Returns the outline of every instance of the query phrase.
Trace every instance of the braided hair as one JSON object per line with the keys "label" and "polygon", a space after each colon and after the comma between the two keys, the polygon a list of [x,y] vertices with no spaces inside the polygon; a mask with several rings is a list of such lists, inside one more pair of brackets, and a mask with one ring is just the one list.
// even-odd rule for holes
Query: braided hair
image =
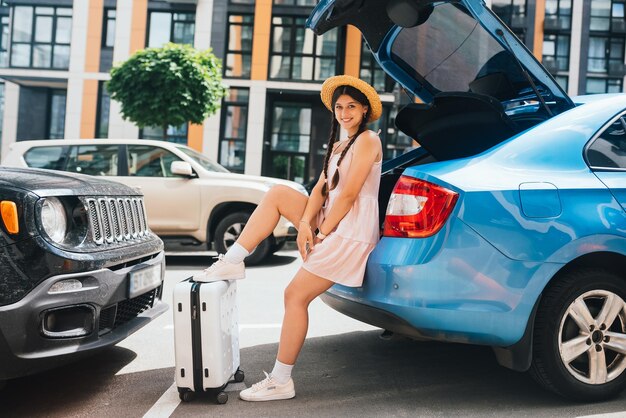
{"label": "braided hair", "polygon": [[331,128],[326,155],[324,161],[323,172],[326,179],[328,179],[328,168],[329,162],[334,150],[334,145],[338,140],[339,123],[336,118],[335,113],[335,104],[341,95],[347,95],[361,104],[361,105],[369,107],[360,123],[356,133],[349,138],[348,145],[344,147],[337,163],[337,168],[334,173],[329,190],[327,181],[324,184],[322,190],[322,196],[326,197],[329,191],[334,189],[337,185],[339,181],[339,166],[350,148],[361,133],[365,132],[366,128],[371,112],[371,106],[366,96],[359,90],[351,86],[341,86],[335,89],[332,99],[332,113]]}

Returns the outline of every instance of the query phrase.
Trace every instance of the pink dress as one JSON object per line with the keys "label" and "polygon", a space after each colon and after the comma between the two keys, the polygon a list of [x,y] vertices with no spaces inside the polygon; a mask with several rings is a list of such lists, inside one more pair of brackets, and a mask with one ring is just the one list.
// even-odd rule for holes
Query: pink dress
{"label": "pink dress", "polygon": [[[378,197],[382,160],[373,164],[370,172],[350,210],[329,235],[310,252],[302,267],[306,270],[316,275],[344,286],[357,287],[362,285],[367,260],[369,255],[379,240],[379,218]],[[346,154],[339,168],[340,178],[336,188],[329,192],[325,205],[317,215],[317,225],[319,226],[332,206],[334,201],[341,192],[347,181],[350,164],[354,154],[354,144]],[[328,168],[328,188],[337,167],[337,162],[341,153],[331,155]]]}

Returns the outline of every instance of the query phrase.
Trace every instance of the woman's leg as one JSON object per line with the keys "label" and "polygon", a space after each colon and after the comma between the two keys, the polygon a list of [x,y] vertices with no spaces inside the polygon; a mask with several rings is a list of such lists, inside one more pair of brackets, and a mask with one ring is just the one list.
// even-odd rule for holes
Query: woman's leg
{"label": "woman's leg", "polygon": [[281,185],[275,185],[268,191],[250,217],[236,242],[243,246],[249,253],[259,244],[272,233],[282,216],[289,220],[297,229],[307,203],[308,197],[297,191],[287,186]]}
{"label": "woman's leg", "polygon": [[240,393],[240,398],[247,401],[260,401],[288,399],[295,397],[295,389],[293,381],[290,376],[292,368],[304,343],[308,328],[308,306],[316,297],[332,286],[332,282],[315,275],[301,268],[298,272],[285,291],[285,313],[283,321],[277,360],[271,375],[267,375],[265,379]]}
{"label": "woman's leg", "polygon": [[304,342],[308,329],[308,306],[315,298],[330,288],[335,283],[315,275],[302,268],[301,268],[286,289],[284,297],[285,311],[282,327],[277,359],[282,363],[290,365],[295,364]]}

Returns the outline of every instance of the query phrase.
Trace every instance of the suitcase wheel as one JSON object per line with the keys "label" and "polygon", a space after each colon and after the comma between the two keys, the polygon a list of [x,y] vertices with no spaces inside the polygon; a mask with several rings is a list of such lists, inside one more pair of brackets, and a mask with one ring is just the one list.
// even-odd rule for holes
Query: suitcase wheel
{"label": "suitcase wheel", "polygon": [[180,400],[184,402],[188,402],[193,400],[195,396],[194,392],[187,390],[180,390],[179,388],[179,396]]}
{"label": "suitcase wheel", "polygon": [[228,395],[227,393],[222,391],[223,392],[219,392],[216,396],[216,402],[219,404],[226,404],[228,400]]}
{"label": "suitcase wheel", "polygon": [[235,382],[240,382],[244,381],[245,376],[243,371],[239,369],[235,372],[234,377]]}

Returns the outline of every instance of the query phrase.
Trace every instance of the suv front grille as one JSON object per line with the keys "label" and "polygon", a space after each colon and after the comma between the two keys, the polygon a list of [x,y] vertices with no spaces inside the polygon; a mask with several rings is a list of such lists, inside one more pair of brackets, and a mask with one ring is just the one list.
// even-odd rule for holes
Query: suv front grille
{"label": "suv front grille", "polygon": [[93,240],[98,245],[134,240],[149,235],[149,230],[145,216],[144,204],[142,198],[131,197],[121,198],[87,198],[86,203],[89,213],[89,219]]}

